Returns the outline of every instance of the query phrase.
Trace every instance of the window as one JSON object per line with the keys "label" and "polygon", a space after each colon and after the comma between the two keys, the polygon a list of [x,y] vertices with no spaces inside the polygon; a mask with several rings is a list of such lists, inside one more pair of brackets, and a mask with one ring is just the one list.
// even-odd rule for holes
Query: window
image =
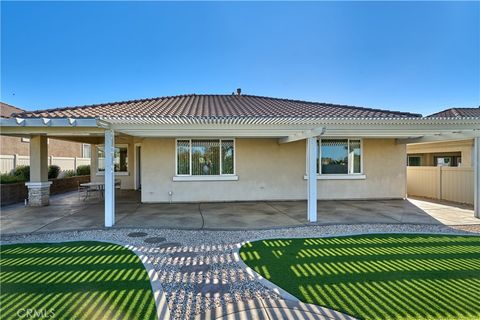
{"label": "window", "polygon": [[22,137],[21,140],[21,142],[29,143],[30,142],[30,138],[26,138]]}
{"label": "window", "polygon": [[462,166],[462,163],[461,156],[453,156],[452,159],[452,166]]}
{"label": "window", "polygon": [[408,166],[421,166],[421,156],[408,156]]}
{"label": "window", "polygon": [[456,167],[461,166],[461,156],[449,155],[450,156],[444,155],[446,156],[440,155],[436,155],[438,156],[434,156],[434,160],[435,166],[449,166]]}
{"label": "window", "polygon": [[176,147],[176,175],[197,176],[235,175],[234,164],[234,140],[228,139],[178,139]]}
{"label": "window", "polygon": [[362,174],[362,144],[360,139],[321,139],[319,142],[319,157],[320,161],[317,167],[317,171],[321,174]]}
{"label": "window", "polygon": [[436,166],[451,166],[451,157],[433,157],[435,158],[435,162]]}
{"label": "window", "polygon": [[82,157],[85,158],[91,158],[91,145],[89,144],[82,144]]}
{"label": "window", "polygon": [[[114,164],[115,172],[128,172],[128,149],[126,145],[122,146],[119,145],[115,147],[114,160]],[[98,166],[98,171],[103,172],[105,169],[104,163],[105,157],[104,146],[97,146]]]}

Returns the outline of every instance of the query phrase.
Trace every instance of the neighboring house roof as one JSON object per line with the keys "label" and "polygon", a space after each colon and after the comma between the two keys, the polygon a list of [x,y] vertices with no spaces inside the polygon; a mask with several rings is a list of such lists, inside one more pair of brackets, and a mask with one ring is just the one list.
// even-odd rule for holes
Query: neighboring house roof
{"label": "neighboring house roof", "polygon": [[480,118],[480,107],[475,107],[477,108],[450,108],[427,116],[427,118]]}
{"label": "neighboring house roof", "polygon": [[211,117],[258,117],[333,118],[409,118],[422,116],[419,114],[343,105],[266,97],[250,95],[203,95],[192,94],[184,95],[135,100],[62,108],[23,112],[15,115],[24,118],[82,118],[117,117]]}
{"label": "neighboring house roof", "polygon": [[12,114],[23,112],[25,112],[25,110],[19,108],[2,102],[0,102],[0,116],[6,118],[8,118],[12,116]]}

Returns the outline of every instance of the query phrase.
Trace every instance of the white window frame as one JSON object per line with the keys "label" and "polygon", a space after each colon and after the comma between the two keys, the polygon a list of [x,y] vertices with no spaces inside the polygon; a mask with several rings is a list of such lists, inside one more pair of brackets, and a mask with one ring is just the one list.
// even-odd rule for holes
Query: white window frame
{"label": "white window frame", "polygon": [[[236,138],[198,137],[193,138],[175,138],[175,176],[171,179],[174,181],[234,181],[238,180],[238,176],[236,174],[236,156],[237,152],[236,147]],[[220,175],[192,175],[192,140],[219,140],[220,156]],[[234,150],[233,159],[234,163],[233,170],[233,174],[222,174],[223,165],[222,162],[222,140],[229,140],[233,141],[233,146]],[[189,141],[189,174],[178,174],[178,150],[177,148],[179,139],[181,141]]]}
{"label": "white window frame", "polygon": [[[335,174],[321,174],[321,159],[322,155],[321,150],[321,142],[322,138],[317,138],[318,149],[318,153],[317,157],[319,165],[319,172],[317,172],[317,180],[363,180],[367,178],[364,172],[364,155],[363,138],[353,137],[323,137],[323,139],[328,140],[347,140],[347,145],[350,146],[350,140],[360,140],[360,147],[361,151],[360,158],[361,164],[360,169],[360,173]],[[306,168],[308,168],[308,157],[306,157],[307,161]],[[304,179],[307,179],[307,175],[305,173]],[[308,153],[308,147],[306,152]]]}
{"label": "white window frame", "polygon": [[[96,159],[96,167],[97,165],[96,171],[97,169],[96,175],[99,176],[103,176],[105,175],[104,171],[99,171],[99,167],[98,148],[100,147],[104,147],[104,144],[100,144],[95,147]],[[116,171],[113,173],[117,176],[128,176],[129,174],[128,168],[127,170],[128,171]],[[115,144],[115,147],[122,148],[126,148],[127,150],[127,158],[129,154],[129,149],[128,144]],[[129,162],[127,165],[127,167],[129,166]]]}
{"label": "white window frame", "polygon": [[[91,144],[83,143],[82,144],[82,158],[90,158],[91,160],[92,154],[92,146]],[[89,147],[90,151],[89,149],[90,155],[90,157],[86,157],[85,154],[85,147],[87,146],[91,146]],[[98,162],[97,165],[98,167]]]}

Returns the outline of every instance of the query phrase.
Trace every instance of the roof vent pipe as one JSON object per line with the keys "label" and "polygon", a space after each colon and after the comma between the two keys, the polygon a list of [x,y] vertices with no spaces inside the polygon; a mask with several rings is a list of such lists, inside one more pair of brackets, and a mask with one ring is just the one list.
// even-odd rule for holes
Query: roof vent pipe
{"label": "roof vent pipe", "polygon": [[241,88],[237,88],[237,95],[239,95],[240,97],[241,93]]}

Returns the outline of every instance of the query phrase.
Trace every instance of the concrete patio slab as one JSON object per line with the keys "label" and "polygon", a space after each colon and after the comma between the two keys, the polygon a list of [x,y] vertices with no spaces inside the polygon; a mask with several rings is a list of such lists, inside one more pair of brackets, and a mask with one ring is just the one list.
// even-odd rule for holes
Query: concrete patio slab
{"label": "concrete patio slab", "polygon": [[413,198],[408,200],[413,205],[419,208],[420,212],[427,212],[429,216],[437,221],[442,224],[448,225],[469,224],[480,224],[480,219],[474,217],[473,212],[472,206],[452,203],[451,202],[437,201],[428,201],[428,199]]}
{"label": "concrete patio slab", "polygon": [[202,228],[203,220],[198,208],[199,204],[144,204],[138,205],[136,209],[129,212],[127,216],[117,219],[116,227],[155,227],[175,228],[182,227],[180,228],[198,229]]}
{"label": "concrete patio slab", "polygon": [[[403,200],[348,200],[344,201],[340,200],[334,201],[326,200],[324,201],[319,201],[317,210],[318,214],[318,223],[323,224],[362,223],[421,223],[434,224],[439,222],[436,219],[409,201]],[[300,221],[305,220],[306,202],[291,201],[293,202],[270,202],[271,205],[291,217]],[[472,218],[474,213],[470,210]],[[464,213],[469,215],[469,212]]]}
{"label": "concrete patio slab", "polygon": [[261,226],[265,228],[269,228],[281,226],[291,226],[302,225],[307,222],[305,218],[298,220],[281,212],[274,207],[265,202],[236,202],[232,203],[201,203],[200,208],[205,221],[204,228],[217,228],[220,226],[225,229],[246,229],[257,228]]}
{"label": "concrete patio slab", "polygon": [[[306,218],[306,201],[270,201],[215,203],[174,203],[144,204],[140,203],[140,192],[123,190],[116,194],[116,228],[128,227],[155,228],[198,229],[244,230],[300,226],[309,224]],[[422,199],[409,199],[407,200],[360,200],[318,201],[318,224],[399,224],[403,223],[414,224],[434,224],[457,225],[480,224],[480,219],[473,217],[473,209],[468,206]],[[51,205],[46,207],[25,207],[21,204],[2,207],[0,218],[0,230],[2,234],[43,232],[84,229],[93,229],[104,228],[104,211],[103,200],[98,198],[81,199],[76,192],[51,196]]]}

